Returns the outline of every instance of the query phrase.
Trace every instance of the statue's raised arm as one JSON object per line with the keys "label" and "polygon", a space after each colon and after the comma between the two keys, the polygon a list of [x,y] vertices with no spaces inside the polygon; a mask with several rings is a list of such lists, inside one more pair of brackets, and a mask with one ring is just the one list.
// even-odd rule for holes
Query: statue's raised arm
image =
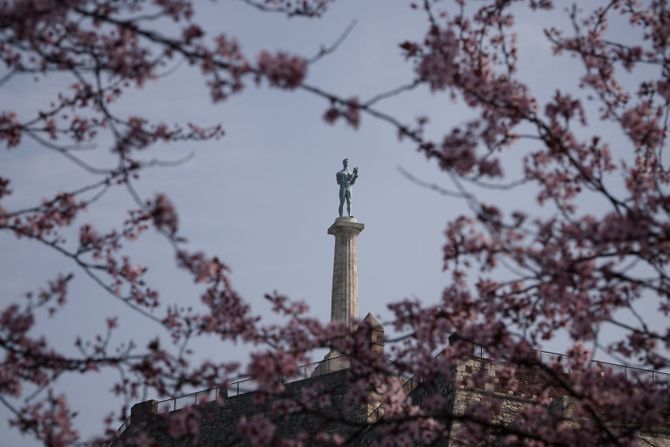
{"label": "statue's raised arm", "polygon": [[353,176],[352,174],[350,184],[353,185],[358,177],[358,167],[354,167],[353,172]]}

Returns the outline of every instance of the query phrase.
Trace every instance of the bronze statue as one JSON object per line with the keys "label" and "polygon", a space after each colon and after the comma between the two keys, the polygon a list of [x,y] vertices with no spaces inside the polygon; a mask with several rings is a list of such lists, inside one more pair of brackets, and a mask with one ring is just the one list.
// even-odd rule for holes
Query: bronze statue
{"label": "bronze statue", "polygon": [[339,216],[343,217],[343,207],[346,199],[348,217],[351,217],[351,188],[354,184],[358,176],[358,167],[354,167],[353,173],[348,171],[348,159],[343,159],[343,169],[336,174],[336,180],[339,186],[340,184],[339,195],[340,202],[339,207]]}

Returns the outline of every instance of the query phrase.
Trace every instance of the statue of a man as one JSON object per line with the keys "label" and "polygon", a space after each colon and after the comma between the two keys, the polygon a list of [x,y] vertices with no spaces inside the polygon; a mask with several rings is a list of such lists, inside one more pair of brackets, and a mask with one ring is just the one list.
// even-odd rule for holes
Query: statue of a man
{"label": "statue of a man", "polygon": [[343,208],[345,200],[347,205],[347,213],[351,218],[351,188],[354,184],[358,176],[358,167],[354,167],[353,173],[348,171],[348,159],[343,159],[343,169],[336,174],[336,179],[339,186],[339,197],[340,201],[339,206],[339,216],[343,217]]}

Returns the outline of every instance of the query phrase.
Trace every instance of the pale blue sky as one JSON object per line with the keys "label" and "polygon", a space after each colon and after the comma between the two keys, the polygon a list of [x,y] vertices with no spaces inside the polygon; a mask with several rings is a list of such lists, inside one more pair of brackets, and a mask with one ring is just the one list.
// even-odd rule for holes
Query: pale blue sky
{"label": "pale blue sky", "polygon": [[[183,167],[146,172],[137,188],[147,198],[160,191],[168,194],[179,210],[182,231],[192,247],[217,255],[232,268],[233,285],[257,312],[268,315],[262,295],[275,290],[310,303],[312,315],[329,319],[333,240],[325,231],[337,215],[337,187],[334,176],[346,156],[360,171],[353,198],[354,215],[367,226],[359,239],[360,315],[372,312],[384,317],[386,302],[414,296],[430,303],[437,300],[449,278],[442,270],[443,231],[448,220],[467,210],[464,204],[413,185],[397,171],[398,165],[426,181],[450,187],[446,178],[407,142],[399,142],[391,127],[363,115],[360,130],[353,130],[340,122],[331,127],[320,119],[328,104],[310,95],[249,86],[242,94],[214,106],[198,73],[184,64],[171,76],[140,90],[128,92],[116,107],[117,113],[142,115],[171,122],[222,123],[227,135],[217,142],[153,148],[153,157],[176,158],[193,151],[195,157]],[[310,57],[323,45],[333,42],[354,19],[358,22],[348,38],[335,53],[311,67],[306,81],[342,95],[365,98],[412,80],[412,68],[402,58],[397,44],[408,39],[421,39],[427,26],[424,14],[411,10],[406,0],[343,0],[336,2],[322,19],[308,20],[261,13],[237,1],[197,2],[196,16],[212,36],[222,31],[238,38],[245,53],[253,58],[262,49],[284,49]],[[103,329],[105,317],[120,315],[119,339],[147,340],[158,329],[108,297],[63,258],[35,244],[0,235],[0,297],[2,306],[62,271],[76,274],[67,311],[52,320],[40,321],[39,327],[57,346],[70,347],[76,334],[91,336]],[[9,209],[33,203],[55,190],[69,190],[90,180],[90,176],[56,155],[27,142],[13,151],[0,151],[0,174],[11,179],[15,193],[2,202]],[[562,11],[519,15],[520,72],[541,101],[549,97],[558,86],[576,86],[581,67],[568,57],[553,58],[541,29],[550,24],[563,27],[568,23]],[[156,235],[148,235],[128,249],[138,261],[150,265],[149,279],[158,286],[165,302],[199,302],[198,289],[193,287],[187,274],[175,268],[172,250]],[[443,96],[432,96],[425,88],[381,103],[380,108],[410,122],[421,113],[431,116],[430,133],[438,136],[473,113]],[[59,383],[79,413],[77,425],[84,436],[93,434],[105,412],[117,409],[118,401],[109,395],[110,375],[66,378]],[[18,79],[0,88],[0,109],[28,113],[60,90],[65,80],[52,78],[38,81]],[[120,225],[126,216],[120,211],[134,207],[123,190],[105,197],[80,220],[109,228]],[[488,192],[489,200],[505,206],[536,208],[532,191],[520,190],[512,199]],[[200,356],[217,359],[241,358],[241,351],[206,341],[198,345]],[[0,409],[0,446],[30,445],[6,426],[7,412]],[[111,162],[103,137],[97,150],[85,156],[99,165]],[[613,147],[615,154],[627,157],[628,144]],[[519,148],[509,152],[510,160],[519,160]],[[561,341],[547,347],[561,350]],[[517,169],[509,167],[510,179]]]}

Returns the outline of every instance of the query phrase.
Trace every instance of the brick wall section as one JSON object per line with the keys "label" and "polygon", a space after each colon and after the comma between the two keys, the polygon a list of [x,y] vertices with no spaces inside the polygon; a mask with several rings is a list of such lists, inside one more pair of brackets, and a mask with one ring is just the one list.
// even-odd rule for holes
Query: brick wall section
{"label": "brick wall section", "polygon": [[[517,414],[524,406],[536,402],[538,394],[546,388],[541,380],[540,371],[535,368],[527,368],[516,374],[516,386],[510,386],[502,372],[505,367],[504,363],[482,358],[473,357],[464,359],[458,362],[452,373],[454,380],[441,392],[452,395],[451,410],[455,416],[467,414],[470,407],[487,401],[496,400],[500,405],[500,411],[496,413],[492,422],[500,423],[504,425],[513,424]],[[552,402],[550,408],[555,415],[570,418],[571,412],[571,399],[557,388],[549,389]],[[665,425],[641,434],[640,438],[647,440],[656,447],[670,447],[670,416]],[[450,431],[450,437],[458,438],[458,431],[463,429],[462,423],[455,421],[452,425]],[[477,385],[476,375],[483,373],[487,380],[483,388]],[[453,442],[444,445],[459,445]]]}
{"label": "brick wall section", "polygon": [[[512,386],[501,373],[504,368],[504,364],[486,359],[471,357],[457,362],[453,372],[453,379],[448,391],[451,395],[451,413],[457,416],[467,415],[470,407],[493,401],[499,403],[499,409],[491,422],[504,425],[513,423],[519,411],[526,405],[535,401],[538,390],[537,386],[541,384],[537,375],[530,369],[516,376],[516,386]],[[462,422],[455,420],[450,428],[450,437],[457,439],[463,428]],[[554,390],[554,397],[559,398],[561,393]],[[447,445],[461,445],[453,441]],[[477,380],[477,375],[481,376],[482,380]],[[483,387],[478,384],[483,380]]]}
{"label": "brick wall section", "polygon": [[[158,442],[161,447],[210,446],[242,446],[247,445],[240,440],[236,430],[237,424],[241,417],[262,414],[274,421],[278,427],[278,432],[282,437],[295,438],[302,432],[313,433],[321,431],[345,435],[358,429],[367,418],[367,407],[353,408],[344,408],[343,398],[346,391],[344,377],[347,371],[339,371],[334,373],[286,384],[286,394],[299,393],[301,389],[310,386],[321,386],[331,397],[334,406],[323,411],[326,417],[311,414],[297,413],[282,417],[271,413],[269,404],[257,404],[253,393],[226,398],[223,405],[216,402],[211,402],[198,406],[198,417],[199,435],[195,443],[190,438],[174,439],[168,433],[168,419],[161,415],[154,415],[133,421],[113,447],[117,447],[134,445],[131,441],[136,434],[143,432]],[[328,416],[353,422],[351,425],[341,422],[330,422]],[[170,413],[171,417],[188,410],[183,409]],[[145,402],[138,405],[151,406]]]}

